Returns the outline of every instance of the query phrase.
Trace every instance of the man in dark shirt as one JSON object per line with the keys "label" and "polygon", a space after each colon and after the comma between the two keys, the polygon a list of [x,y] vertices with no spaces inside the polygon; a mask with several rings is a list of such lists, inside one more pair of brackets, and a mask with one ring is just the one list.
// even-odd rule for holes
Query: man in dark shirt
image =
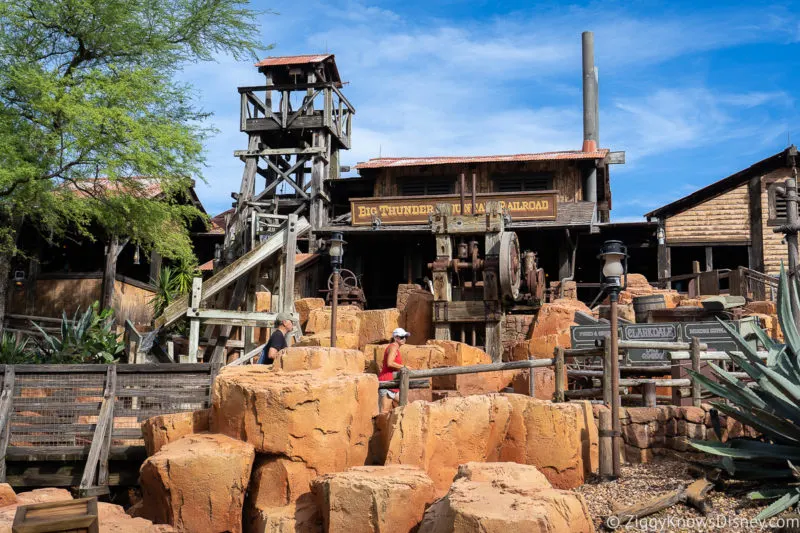
{"label": "man in dark shirt", "polygon": [[276,319],[275,328],[258,361],[259,364],[272,364],[277,353],[287,347],[286,336],[293,330],[293,323],[289,314],[285,313],[279,313]]}

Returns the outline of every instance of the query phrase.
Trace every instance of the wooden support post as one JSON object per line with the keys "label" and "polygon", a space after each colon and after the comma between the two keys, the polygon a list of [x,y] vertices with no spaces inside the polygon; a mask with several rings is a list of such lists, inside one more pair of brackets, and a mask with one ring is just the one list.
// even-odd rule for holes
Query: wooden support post
{"label": "wooden support post", "polygon": [[6,365],[4,375],[2,392],[0,395],[0,482],[5,483],[7,478],[6,465],[6,454],[10,438],[11,419],[13,412],[13,399],[14,393],[15,371],[13,365]]}
{"label": "wooden support post", "polygon": [[405,406],[408,402],[408,393],[410,386],[410,378],[408,370],[405,366],[400,369],[399,406]]}
{"label": "wooden support post", "polygon": [[599,412],[599,472],[602,480],[607,481],[613,479],[613,457],[612,434],[611,413],[609,409],[601,409]]}
{"label": "wooden support post", "polygon": [[[446,269],[441,271],[433,270],[434,301],[438,302],[441,301],[448,302],[452,301],[452,288],[449,275]],[[437,259],[447,259],[448,261],[452,259],[452,243],[449,235],[436,235],[436,253]],[[435,339],[440,340],[451,340],[450,324],[438,322],[435,325]]]}
{"label": "wooden support post", "polygon": [[[536,398],[535,373],[535,367],[530,367],[529,370],[529,386],[528,390],[530,398]],[[533,355],[529,355],[527,359],[531,360],[533,359]]]}
{"label": "wooden support post", "polygon": [[566,375],[564,352],[564,347],[557,347],[555,353],[555,389],[554,402],[565,402],[564,386]]}
{"label": "wooden support post", "polygon": [[[756,175],[748,182],[749,204],[749,216],[750,240],[751,244],[748,250],[749,254],[749,268],[760,272],[764,272],[764,259],[763,238],[762,215],[762,192],[761,175]],[[753,288],[753,297],[757,300],[762,300],[766,297],[764,284],[756,283]]]}
{"label": "wooden support post", "polygon": [[[700,344],[697,337],[692,337],[690,341],[690,347],[691,365],[694,372],[700,372]],[[701,407],[701,386],[697,380],[692,379],[691,384],[692,403],[694,407]]]}
{"label": "wooden support post", "polygon": [[643,406],[648,407],[656,407],[657,403],[656,392],[656,384],[653,382],[644,382],[642,386]]}
{"label": "wooden support post", "polygon": [[285,235],[285,245],[284,252],[286,259],[284,265],[284,270],[282,278],[281,297],[281,311],[287,313],[294,313],[295,279],[295,259],[297,248],[297,230],[298,216],[295,214],[289,214],[285,226],[286,230]]}
{"label": "wooden support post", "polygon": [[704,250],[705,252],[705,271],[708,272],[713,270],[713,250],[711,246],[706,246]]}
{"label": "wooden support post", "polygon": [[610,408],[613,398],[612,399],[611,366],[611,346],[608,338],[605,338],[603,345],[603,376],[602,380],[603,400],[604,405]]}
{"label": "wooden support post", "polygon": [[[95,486],[95,480],[98,475],[98,465],[103,472],[106,482],[108,478],[108,467],[107,462],[111,440],[106,433],[113,432],[113,415],[116,390],[116,365],[108,365],[105,388],[102,402],[91,445],[79,487],[81,493]],[[101,457],[104,457],[106,462],[105,466],[100,465]]]}
{"label": "wooden support post", "polygon": [[[187,358],[186,362],[191,363],[196,363],[199,344],[200,332],[200,319],[194,318],[190,318],[189,342]],[[200,308],[202,296],[201,292],[202,288],[202,277],[194,277],[192,283],[190,306],[194,312]]]}

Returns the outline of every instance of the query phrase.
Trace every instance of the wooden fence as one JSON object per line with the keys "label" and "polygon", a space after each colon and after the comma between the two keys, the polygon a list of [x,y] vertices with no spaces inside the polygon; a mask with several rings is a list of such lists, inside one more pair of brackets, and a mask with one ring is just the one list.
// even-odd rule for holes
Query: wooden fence
{"label": "wooden fence", "polygon": [[[218,368],[208,364],[134,364],[112,365],[78,364],[74,365],[0,365],[3,384],[0,403],[0,482],[8,482],[13,486],[79,486],[84,495],[106,493],[109,485],[123,484],[125,478],[135,481],[138,465],[146,455],[140,425],[144,420],[157,415],[202,409],[210,406],[211,384]],[[109,464],[114,461],[132,462],[133,472],[110,471]]]}

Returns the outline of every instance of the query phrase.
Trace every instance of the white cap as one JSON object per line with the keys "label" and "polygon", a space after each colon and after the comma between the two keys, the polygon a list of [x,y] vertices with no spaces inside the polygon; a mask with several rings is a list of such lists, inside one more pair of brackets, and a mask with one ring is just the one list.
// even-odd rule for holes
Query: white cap
{"label": "white cap", "polygon": [[392,333],[392,337],[409,337],[411,334],[404,329],[402,328],[395,328]]}

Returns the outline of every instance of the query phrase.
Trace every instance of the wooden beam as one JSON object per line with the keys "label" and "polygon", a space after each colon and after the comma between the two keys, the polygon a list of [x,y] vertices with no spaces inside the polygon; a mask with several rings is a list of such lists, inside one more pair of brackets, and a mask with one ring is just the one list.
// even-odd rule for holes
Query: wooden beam
{"label": "wooden beam", "polygon": [[307,147],[305,148],[278,148],[254,150],[234,150],[234,157],[264,157],[276,155],[311,155],[325,152],[319,147]]}
{"label": "wooden beam", "polygon": [[[193,317],[187,313],[190,317],[189,341],[187,359],[181,363],[197,363],[200,332],[200,321]],[[202,299],[202,277],[195,277],[192,281],[190,311],[197,310],[200,306]]]}
{"label": "wooden beam", "polygon": [[[101,455],[104,455],[107,461],[110,448],[110,439],[106,439],[106,433],[113,431],[113,410],[116,393],[116,365],[108,365],[104,395],[91,445],[79,488],[80,490],[87,489],[95,485],[95,480]],[[107,463],[105,467],[107,481]]]}
{"label": "wooden beam", "polygon": [[[762,221],[763,217],[762,202],[762,188],[760,176],[755,176],[748,181],[749,217],[750,246],[749,253],[749,268],[760,272],[764,272],[764,250]],[[759,294],[758,296],[754,295],[758,299],[763,299],[765,295]]]}
{"label": "wooden beam", "polygon": [[[282,250],[285,244],[286,229],[283,228],[270,237],[256,248],[245,254],[221,270],[203,283],[202,288],[203,299],[207,299],[216,294],[235,281],[249,272],[263,261]],[[168,307],[161,316],[156,319],[155,324],[157,328],[163,327],[171,324],[186,314],[189,302],[188,296],[183,296]],[[303,235],[311,229],[311,224],[303,217],[299,217],[297,224],[297,236]]]}
{"label": "wooden beam", "polygon": [[6,454],[10,438],[11,417],[13,413],[13,400],[15,376],[14,366],[6,364],[2,392],[0,396],[0,482],[6,482],[7,473]]}
{"label": "wooden beam", "polygon": [[[256,312],[208,309],[200,309],[196,311],[189,310],[186,315],[198,319],[207,324],[214,324],[234,326],[257,327],[273,327],[278,314],[273,312]],[[299,320],[299,315],[292,313],[292,320]]]}

